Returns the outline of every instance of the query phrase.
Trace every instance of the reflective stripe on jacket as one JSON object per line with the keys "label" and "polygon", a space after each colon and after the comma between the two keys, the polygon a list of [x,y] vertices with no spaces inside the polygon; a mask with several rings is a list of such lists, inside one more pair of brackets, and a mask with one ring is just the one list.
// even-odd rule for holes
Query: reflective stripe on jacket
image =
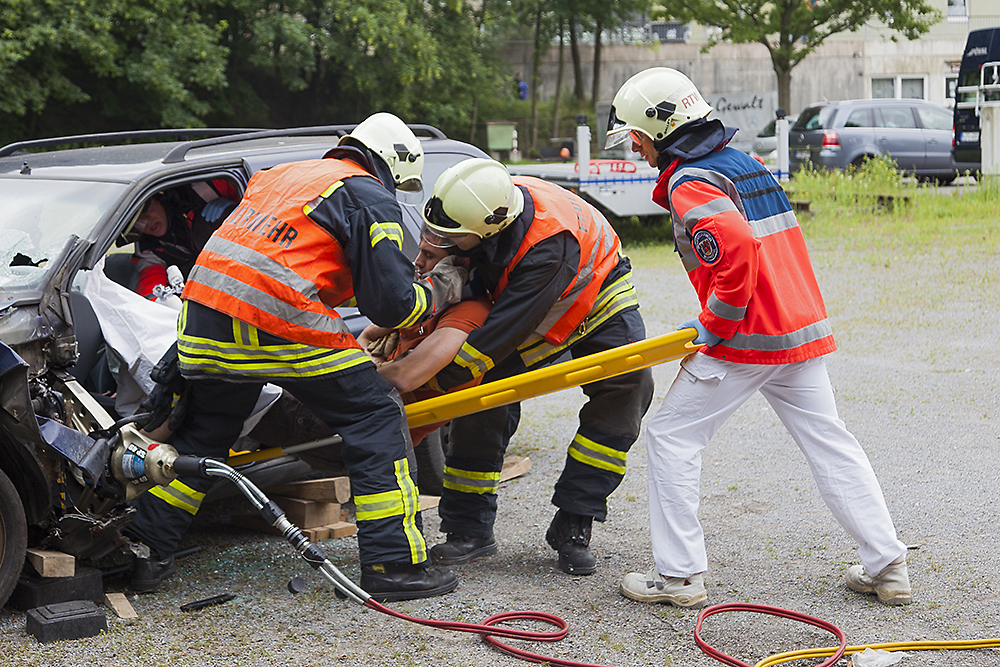
{"label": "reflective stripe on jacket", "polygon": [[283,164],[254,175],[240,204],[218,229],[200,254],[186,284],[183,296],[272,334],[297,342],[328,348],[357,348],[358,344],[333,308],[347,303],[354,297],[351,272],[341,247],[329,232],[308,217],[310,211],[344,184],[345,179],[353,177],[375,178],[366,171],[350,162],[333,158]]}
{"label": "reflective stripe on jacket", "polygon": [[803,235],[784,192],[767,169],[744,153],[731,148],[723,148],[696,159],[671,165],[661,174],[654,192],[654,200],[672,212],[676,248],[703,307],[699,318],[708,330],[724,339],[720,344],[701,351],[709,356],[741,363],[782,364],[800,361],[832,352],[836,347],[820,290],[812,269]]}
{"label": "reflective stripe on jacket", "polygon": [[603,283],[620,259],[620,242],[618,236],[602,214],[585,201],[560,187],[537,178],[514,176],[514,183],[527,189],[534,204],[534,217],[520,246],[500,279],[492,296],[495,302],[509,281],[510,273],[527,252],[539,242],[562,232],[570,232],[580,245],[580,259],[576,277],[551,308],[536,331],[552,345],[563,343],[590,313]]}

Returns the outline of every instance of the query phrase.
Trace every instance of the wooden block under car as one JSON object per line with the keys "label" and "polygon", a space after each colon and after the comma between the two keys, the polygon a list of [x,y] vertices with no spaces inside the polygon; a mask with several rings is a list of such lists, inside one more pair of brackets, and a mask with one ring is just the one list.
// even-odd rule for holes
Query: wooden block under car
{"label": "wooden block under car", "polygon": [[268,490],[274,494],[303,499],[342,503],[346,503],[350,500],[351,494],[350,481],[348,477],[342,476],[297,482],[273,487]]}
{"label": "wooden block under car", "polygon": [[114,611],[119,618],[126,619],[131,619],[138,618],[138,614],[123,593],[106,593],[104,597],[105,605]]}
{"label": "wooden block under car", "polygon": [[[342,536],[330,534],[331,527],[343,524],[355,525],[349,521],[350,515],[346,508],[341,508],[340,515],[327,525],[303,529],[303,532],[311,542]],[[242,514],[232,515],[231,522],[236,525],[256,531],[275,535],[279,534],[277,530],[262,519],[259,514]]]}
{"label": "wooden block under car", "polygon": [[42,643],[95,636],[108,629],[105,615],[92,600],[75,600],[29,609],[26,614],[26,631]]}
{"label": "wooden block under car", "polygon": [[26,553],[27,559],[41,577],[72,577],[75,573],[75,557],[63,552],[39,549],[27,549]]}
{"label": "wooden block under car", "polygon": [[526,474],[531,468],[530,457],[508,456],[504,460],[501,473],[500,482],[504,482]]}
{"label": "wooden block under car", "polygon": [[273,500],[285,513],[289,521],[302,529],[325,526],[340,520],[341,514],[341,507],[339,503],[335,503],[282,496],[274,496]]}
{"label": "wooden block under car", "polygon": [[330,532],[329,538],[340,538],[352,536],[357,534],[357,528],[356,524],[348,522],[338,522],[329,526]]}

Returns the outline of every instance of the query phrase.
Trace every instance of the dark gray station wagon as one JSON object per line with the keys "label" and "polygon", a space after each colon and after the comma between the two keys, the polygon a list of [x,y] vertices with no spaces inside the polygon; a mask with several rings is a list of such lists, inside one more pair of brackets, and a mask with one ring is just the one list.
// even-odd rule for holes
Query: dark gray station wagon
{"label": "dark gray station wagon", "polygon": [[789,149],[790,169],[792,173],[804,168],[846,169],[852,166],[860,166],[866,159],[886,155],[894,159],[900,170],[926,181],[936,181],[941,184],[951,183],[958,176],[958,167],[952,159],[952,114],[948,109],[920,100],[870,99],[845,101],[811,105],[802,111],[789,133]]}

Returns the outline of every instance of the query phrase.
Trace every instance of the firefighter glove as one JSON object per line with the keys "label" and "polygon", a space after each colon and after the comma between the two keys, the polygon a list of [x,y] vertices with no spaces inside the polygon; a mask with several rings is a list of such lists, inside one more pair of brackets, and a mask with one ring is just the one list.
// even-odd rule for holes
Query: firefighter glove
{"label": "firefighter glove", "polygon": [[433,298],[433,313],[439,313],[449,306],[461,301],[462,291],[468,277],[468,271],[461,263],[461,258],[453,255],[449,255],[439,261],[437,265],[422,278],[418,282],[431,290]]}

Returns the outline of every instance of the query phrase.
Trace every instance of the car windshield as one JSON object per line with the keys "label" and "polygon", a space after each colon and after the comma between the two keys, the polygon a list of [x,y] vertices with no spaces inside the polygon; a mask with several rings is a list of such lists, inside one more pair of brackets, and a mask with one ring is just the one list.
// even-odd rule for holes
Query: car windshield
{"label": "car windshield", "polygon": [[64,180],[35,180],[28,178],[0,178],[0,201],[4,202],[0,214],[0,233],[4,240],[0,247],[0,289],[23,288],[34,287],[43,279],[47,263],[58,256],[71,236],[90,238],[99,222],[120,196],[126,186],[120,183],[110,183]]}
{"label": "car windshield", "polygon": [[798,117],[794,125],[791,129],[797,131],[804,131],[828,129],[830,120],[834,109],[832,106],[817,106],[806,108]]}

